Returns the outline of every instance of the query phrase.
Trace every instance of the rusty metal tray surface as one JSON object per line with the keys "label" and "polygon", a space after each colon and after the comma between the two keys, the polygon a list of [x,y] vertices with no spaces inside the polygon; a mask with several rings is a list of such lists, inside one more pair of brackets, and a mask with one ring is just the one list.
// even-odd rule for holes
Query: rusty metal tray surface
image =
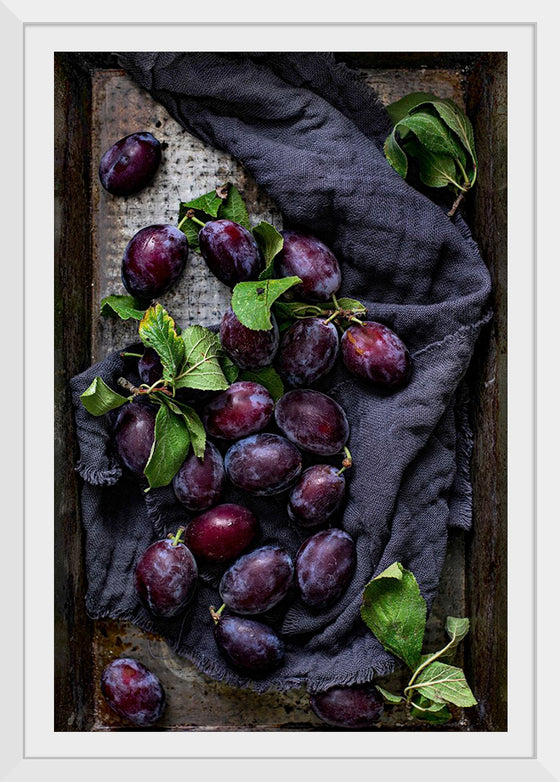
{"label": "rusty metal tray surface", "polygon": [[[105,704],[98,686],[101,669],[113,658],[127,653],[143,661],[161,678],[169,704],[158,730],[329,730],[311,713],[305,691],[260,694],[214,682],[171,652],[161,639],[144,633],[130,623],[105,620],[91,621],[84,610],[83,538],[79,510],[79,482],[73,470],[76,450],[67,379],[135,338],[135,324],[98,316],[100,299],[121,290],[120,265],[123,249],[136,230],[155,222],[176,223],[179,199],[186,201],[226,181],[234,182],[245,198],[252,218],[282,226],[282,215],[233,158],[193,137],[117,66],[110,55],[58,53],[55,59],[55,312],[56,322],[55,501],[56,551],[55,574],[55,730],[130,730]],[[506,265],[506,55],[348,53],[338,56],[358,68],[386,104],[416,89],[451,98],[468,111],[474,124],[481,176],[468,204],[466,216],[493,276],[495,319],[481,336],[469,375],[475,436],[473,461],[474,515],[473,533],[452,532],[440,588],[428,625],[426,644],[433,648],[443,640],[443,623],[447,615],[470,615],[473,629],[462,660],[480,705],[475,713],[437,730],[506,730],[506,652],[505,385],[506,351],[505,317]],[[100,186],[96,169],[102,153],[117,139],[135,130],[148,130],[168,146],[153,184],[132,199],[113,199]],[[181,325],[216,323],[229,303],[229,289],[213,277],[198,254],[191,252],[186,270],[178,285],[160,300]],[[416,730],[396,708],[385,715],[376,730]],[[399,686],[402,675],[396,672],[387,686]]]}

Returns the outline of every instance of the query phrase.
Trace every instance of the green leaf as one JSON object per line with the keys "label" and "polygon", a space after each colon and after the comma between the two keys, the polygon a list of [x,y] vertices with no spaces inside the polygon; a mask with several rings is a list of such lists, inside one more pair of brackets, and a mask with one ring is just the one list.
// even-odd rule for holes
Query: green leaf
{"label": "green leaf", "polygon": [[203,424],[200,418],[194,409],[189,406],[181,404],[180,408],[186,422],[192,447],[195,454],[199,459],[203,459],[206,446],[206,432]]}
{"label": "green leaf", "polygon": [[442,659],[452,658],[459,644],[465,637],[468,633],[470,628],[470,622],[468,618],[447,617],[445,629],[451,640],[444,653],[440,655]]}
{"label": "green leaf", "polygon": [[109,295],[101,300],[100,314],[106,317],[116,313],[121,319],[126,320],[132,318],[140,321],[144,316],[146,308],[141,305],[132,295]]}
{"label": "green leaf", "polygon": [[461,154],[459,144],[452,135],[444,122],[440,118],[425,112],[418,112],[407,116],[401,120],[395,128],[395,131],[403,127],[407,128],[413,132],[424,147],[435,154],[457,157]]}
{"label": "green leaf", "polygon": [[[182,203],[179,210],[178,227],[187,237],[189,247],[191,250],[198,251],[200,250],[198,236],[201,226],[186,216],[189,209]],[[205,222],[203,213],[195,211],[195,216],[200,220]]]}
{"label": "green leaf", "polygon": [[414,574],[403,567],[401,563],[395,562],[371,581],[364,589],[361,610],[362,619],[386,649],[400,658],[413,670],[417,667],[421,652],[426,620],[426,604],[420,593]]}
{"label": "green leaf", "polygon": [[184,418],[178,415],[165,404],[161,404],[156,416],[154,438],[149,459],[144,471],[151,489],[168,485],[183,463],[188,453],[190,446],[189,432]]}
{"label": "green leaf", "polygon": [[403,696],[392,693],[377,685],[376,684],[376,688],[380,693],[383,697],[385,701],[391,704],[395,705],[400,704],[403,700]]}
{"label": "green leaf", "polygon": [[270,279],[274,274],[274,260],[277,255],[283,248],[283,237],[274,226],[266,222],[261,222],[253,228],[252,232],[258,244],[265,261],[265,267],[259,276],[259,280]]}
{"label": "green leaf", "polygon": [[250,224],[248,212],[243,199],[236,187],[228,183],[224,188],[227,187],[227,198],[220,204],[219,215],[219,219],[228,219],[238,223],[250,230]]}
{"label": "green leaf", "polygon": [[467,618],[461,618],[448,616],[446,622],[445,629],[453,643],[456,645],[465,638],[469,631],[470,627],[470,620]]}
{"label": "green leaf", "polygon": [[80,396],[83,405],[89,413],[95,416],[99,416],[119,407],[127,402],[128,398],[121,395],[115,392],[105,383],[101,377],[96,377],[87,389]]}
{"label": "green leaf", "polygon": [[203,458],[206,446],[206,432],[200,418],[194,409],[188,405],[157,391],[153,394],[161,403],[167,405],[171,411],[183,418],[187,427],[191,444],[195,455],[199,458]]}
{"label": "green leaf", "polygon": [[163,368],[163,379],[169,382],[173,381],[182,363],[185,353],[183,340],[176,332],[174,321],[159,303],[147,310],[139,325],[139,335],[142,341],[146,346],[154,348],[160,357]]}
{"label": "green leaf", "polygon": [[255,382],[267,388],[274,400],[277,401],[284,393],[284,387],[282,379],[273,367],[263,367],[263,368],[252,370],[244,370],[240,373],[239,378],[241,380]]}
{"label": "green leaf", "polygon": [[273,312],[276,318],[280,331],[284,330],[297,320],[309,317],[321,317],[326,318],[330,316],[336,308],[341,309],[358,317],[365,315],[367,311],[366,307],[358,300],[347,298],[342,298],[337,301],[337,308],[333,302],[322,302],[320,305],[297,301],[276,301],[273,305]]}
{"label": "green leaf", "polygon": [[203,390],[224,390],[228,388],[229,384],[222,370],[220,361],[223,357],[223,352],[218,336],[208,329],[198,325],[187,327],[180,335],[184,345],[184,361],[175,381],[175,388],[188,387]]}
{"label": "green leaf", "polygon": [[427,721],[434,724],[442,724],[447,722],[452,719],[452,715],[447,705],[440,703],[435,703],[429,699],[419,695],[412,703],[411,716],[417,719]]}
{"label": "green leaf", "polygon": [[316,305],[310,304],[303,302],[276,301],[273,305],[272,310],[277,321],[278,326],[281,331],[285,330],[297,320],[304,317],[320,317],[325,313],[325,309]]}
{"label": "green leaf", "polygon": [[259,281],[250,281],[238,283],[233,290],[231,305],[239,321],[248,328],[255,330],[268,330],[272,328],[272,323],[270,317],[271,306],[282,294],[295,285],[301,282],[300,277],[292,276],[279,279],[271,279]]}
{"label": "green leaf", "polygon": [[437,661],[435,661],[420,672],[411,687],[425,697],[437,703],[452,703],[461,707],[473,706],[477,703],[466,681],[464,673],[460,668]]}
{"label": "green leaf", "polygon": [[226,379],[230,384],[234,382],[238,379],[239,373],[239,369],[227,355],[224,354],[220,356],[219,361],[222,371]]}
{"label": "green leaf", "polygon": [[336,305],[331,301],[318,304],[313,304],[297,301],[277,302],[273,305],[275,313],[277,307],[281,309],[283,314],[296,317],[327,317],[336,309],[355,312],[357,314],[364,314],[367,312],[366,308],[360,301],[349,298],[339,298]]}
{"label": "green leaf", "polygon": [[222,188],[216,188],[188,202],[180,203],[185,212],[189,209],[193,209],[201,212],[206,216],[210,218],[217,218],[220,208],[224,202],[223,192]]}
{"label": "green leaf", "polygon": [[411,93],[388,105],[386,109],[394,126],[412,110],[417,105],[433,100],[434,101],[438,100],[437,96],[426,92]]}
{"label": "green leaf", "polygon": [[446,99],[440,100],[436,99],[429,101],[429,105],[432,105],[446,124],[458,137],[471,159],[472,163],[473,176],[471,180],[471,185],[474,184],[478,164],[475,147],[474,132],[471,122],[466,115],[452,99]]}
{"label": "green leaf", "polygon": [[[364,304],[358,300],[343,297],[337,300],[338,305],[340,309],[347,310],[351,310],[358,314],[365,314],[367,310]],[[334,303],[326,302],[325,307],[334,311],[335,307]]]}
{"label": "green leaf", "polygon": [[455,162],[453,158],[447,155],[436,154],[427,149],[414,140],[408,140],[405,144],[405,148],[406,152],[417,159],[419,168],[419,173],[421,181],[428,186],[436,188],[452,185],[459,189],[457,172]]}
{"label": "green leaf", "polygon": [[185,216],[189,210],[194,210],[195,216],[203,222],[217,218],[220,208],[224,202],[225,190],[225,186],[221,186],[188,202],[181,202],[179,207],[178,226],[187,237],[190,249],[199,250],[198,235],[201,226]]}
{"label": "green leaf", "polygon": [[397,141],[395,128],[384,142],[384,152],[387,159],[390,164],[401,177],[406,178],[408,170],[408,162],[405,153]]}

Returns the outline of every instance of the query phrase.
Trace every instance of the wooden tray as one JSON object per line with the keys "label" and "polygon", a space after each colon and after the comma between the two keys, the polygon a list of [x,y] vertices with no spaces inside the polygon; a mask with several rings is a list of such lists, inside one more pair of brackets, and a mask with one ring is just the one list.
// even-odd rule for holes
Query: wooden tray
{"label": "wooden tray", "polygon": [[[99,675],[106,662],[125,653],[144,661],[161,679],[168,697],[168,707],[158,730],[329,730],[310,712],[305,691],[261,694],[216,683],[170,652],[163,640],[146,634],[128,622],[89,620],[84,609],[85,580],[78,480],[73,468],[78,456],[67,380],[135,337],[135,324],[98,317],[100,299],[107,294],[125,292],[119,279],[123,247],[137,230],[155,222],[177,223],[178,200],[188,200],[227,180],[235,183],[246,199],[251,217],[283,225],[279,211],[231,156],[207,146],[180,127],[158,103],[126,76],[109,54],[58,53],[55,58],[55,432],[55,730],[106,730],[131,729],[107,708],[99,690]],[[430,730],[506,730],[506,270],[506,96],[507,68],[505,54],[351,53],[336,55],[361,70],[385,103],[418,89],[453,99],[467,110],[474,124],[480,164],[479,182],[468,198],[466,217],[493,276],[495,320],[483,331],[469,375],[475,436],[473,461],[474,503],[473,533],[451,533],[440,589],[428,625],[427,648],[435,648],[443,642],[443,623],[447,614],[471,616],[472,630],[465,645],[463,664],[480,706],[451,724]],[[96,170],[100,156],[115,140],[135,130],[148,130],[168,146],[154,184],[133,199],[112,199],[100,186]],[[181,325],[218,322],[229,301],[229,291],[209,273],[200,256],[192,252],[180,284],[160,300]],[[399,709],[388,710],[377,730],[418,730]],[[402,684],[398,672],[393,677],[395,688]]]}

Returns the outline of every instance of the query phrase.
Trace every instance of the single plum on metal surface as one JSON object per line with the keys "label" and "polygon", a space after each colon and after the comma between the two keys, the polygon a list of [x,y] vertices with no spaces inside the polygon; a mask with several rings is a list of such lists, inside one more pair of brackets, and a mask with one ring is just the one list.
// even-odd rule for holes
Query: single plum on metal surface
{"label": "single plum on metal surface", "polygon": [[119,658],[109,663],[103,670],[100,683],[102,693],[109,707],[120,716],[137,726],[146,727],[154,724],[161,716],[164,710],[166,700],[164,690],[157,676],[137,660],[130,658]]}

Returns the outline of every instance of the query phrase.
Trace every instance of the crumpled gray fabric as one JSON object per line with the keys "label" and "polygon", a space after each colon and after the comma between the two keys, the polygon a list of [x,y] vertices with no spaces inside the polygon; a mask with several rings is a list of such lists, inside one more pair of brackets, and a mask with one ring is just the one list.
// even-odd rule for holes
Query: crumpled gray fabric
{"label": "crumpled gray fabric", "polygon": [[[91,616],[127,619],[166,638],[171,647],[213,678],[262,690],[307,686],[311,692],[333,685],[368,681],[393,669],[395,662],[364,625],[359,614],[363,586],[395,560],[413,570],[429,608],[437,591],[450,526],[468,530],[471,520],[469,465],[471,442],[463,380],[481,328],[490,318],[490,276],[464,221],[458,216],[450,220],[443,209],[405,183],[384,158],[381,146],[391,124],[380,102],[359,76],[325,53],[224,54],[220,53],[128,53],[118,56],[124,69],[194,135],[234,155],[281,209],[287,224],[309,230],[323,239],[340,259],[343,273],[342,295],[360,299],[368,307],[368,317],[391,326],[407,344],[413,356],[413,376],[407,388],[386,396],[353,377],[340,365],[317,386],[337,399],[347,412],[351,428],[349,445],[356,465],[347,473],[348,497],[342,517],[334,522],[352,535],[357,545],[357,568],[351,584],[336,605],[319,612],[304,607],[294,589],[282,605],[263,617],[280,631],[287,645],[285,665],[264,679],[253,683],[227,666],[216,649],[208,606],[221,604],[216,588],[221,570],[202,568],[198,596],[187,613],[175,620],[154,620],[138,603],[131,578],[137,558],[152,541],[190,519],[167,487],[144,493],[141,485],[123,472],[114,454],[111,437],[112,414],[96,420],[83,409],[78,397],[98,373],[113,388],[120,374],[137,381],[134,367],[116,353],[71,381],[81,456],[78,469],[83,478],[82,515],[87,534],[87,610]],[[258,544],[279,543],[294,556],[304,536],[288,522],[285,494],[274,498],[250,498],[229,486],[223,501],[242,501],[256,513],[262,526]]]}

